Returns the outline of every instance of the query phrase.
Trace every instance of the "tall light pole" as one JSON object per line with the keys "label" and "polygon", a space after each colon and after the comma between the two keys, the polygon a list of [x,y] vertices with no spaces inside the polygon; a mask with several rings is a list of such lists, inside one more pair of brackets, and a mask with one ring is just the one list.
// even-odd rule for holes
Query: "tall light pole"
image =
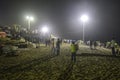
{"label": "tall light pole", "polygon": [[85,42],[85,28],[84,30],[85,22],[89,21],[88,20],[88,16],[86,15],[82,15],[80,19],[81,19],[83,28],[83,42]]}
{"label": "tall light pole", "polygon": [[32,20],[33,22],[34,18],[30,16],[27,16],[26,18],[28,21],[28,28],[30,31],[30,25]]}

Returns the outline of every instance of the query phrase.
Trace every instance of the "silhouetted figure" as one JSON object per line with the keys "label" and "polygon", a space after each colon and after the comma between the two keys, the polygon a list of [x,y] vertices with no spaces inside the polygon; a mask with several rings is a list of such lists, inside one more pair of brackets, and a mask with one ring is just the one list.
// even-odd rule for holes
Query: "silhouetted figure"
{"label": "silhouetted figure", "polygon": [[94,41],[94,48],[95,50],[97,46],[97,42],[95,41]]}
{"label": "silhouetted figure", "polygon": [[48,41],[46,39],[45,42],[46,48],[48,44]]}
{"label": "silhouetted figure", "polygon": [[51,41],[51,50],[52,54],[55,54],[55,44],[54,37]]}
{"label": "silhouetted figure", "polygon": [[92,46],[93,43],[90,39],[90,49],[92,50],[93,49]]}
{"label": "silhouetted figure", "polygon": [[111,42],[111,47],[113,56],[114,55],[116,55],[115,50],[115,39],[113,38]]}
{"label": "silhouetted figure", "polygon": [[120,48],[118,44],[116,46],[116,54],[119,54],[119,48]]}
{"label": "silhouetted figure", "polygon": [[50,46],[50,38],[48,41],[48,45]]}
{"label": "silhouetted figure", "polygon": [[91,40],[87,41],[87,45],[90,46],[90,41]]}
{"label": "silhouetted figure", "polygon": [[46,39],[45,41],[46,47],[49,46],[50,42],[50,40]]}
{"label": "silhouetted figure", "polygon": [[59,38],[58,39],[56,43],[56,52],[58,56],[60,53],[60,46],[61,42]]}
{"label": "silhouetted figure", "polygon": [[60,40],[60,44],[62,45],[62,37]]}

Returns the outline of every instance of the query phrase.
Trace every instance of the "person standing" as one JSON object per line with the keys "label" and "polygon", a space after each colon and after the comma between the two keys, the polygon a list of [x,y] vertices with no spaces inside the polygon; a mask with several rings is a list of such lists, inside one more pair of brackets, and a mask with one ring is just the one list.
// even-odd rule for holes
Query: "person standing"
{"label": "person standing", "polygon": [[60,46],[61,42],[59,38],[58,39],[56,43],[56,54],[59,55],[60,53]]}
{"label": "person standing", "polygon": [[92,40],[90,40],[90,48],[92,51],[92,44],[93,44]]}
{"label": "person standing", "polygon": [[46,38],[45,42],[46,48],[48,45],[48,40]]}
{"label": "person standing", "polygon": [[74,41],[72,41],[71,48],[71,61],[76,62],[76,55],[77,49]]}
{"label": "person standing", "polygon": [[48,41],[48,45],[50,48],[50,38]]}
{"label": "person standing", "polygon": [[94,48],[95,50],[97,46],[97,42],[95,41],[94,41]]}
{"label": "person standing", "polygon": [[115,55],[116,55],[115,50],[115,42],[114,37],[111,41],[111,46],[112,54]]}
{"label": "person standing", "polygon": [[55,38],[51,39],[51,53],[54,54],[55,54],[55,43],[54,39]]}
{"label": "person standing", "polygon": [[116,52],[115,50],[116,54],[119,54],[119,47],[120,49],[119,44],[116,43]]}

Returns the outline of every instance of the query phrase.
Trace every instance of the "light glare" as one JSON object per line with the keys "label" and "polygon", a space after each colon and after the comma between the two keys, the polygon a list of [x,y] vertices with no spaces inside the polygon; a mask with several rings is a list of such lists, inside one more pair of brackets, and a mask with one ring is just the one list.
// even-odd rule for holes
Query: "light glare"
{"label": "light glare", "polygon": [[46,26],[42,28],[42,32],[44,33],[48,32],[48,28]]}
{"label": "light glare", "polygon": [[81,15],[81,20],[84,22],[88,21],[88,16],[87,15],[83,15],[82,17]]}
{"label": "light glare", "polygon": [[31,17],[27,16],[26,19],[29,19]]}
{"label": "light glare", "polygon": [[32,17],[30,17],[30,20],[33,21],[35,19]]}
{"label": "light glare", "polygon": [[30,16],[27,16],[26,19],[32,21],[34,20],[34,18]]}

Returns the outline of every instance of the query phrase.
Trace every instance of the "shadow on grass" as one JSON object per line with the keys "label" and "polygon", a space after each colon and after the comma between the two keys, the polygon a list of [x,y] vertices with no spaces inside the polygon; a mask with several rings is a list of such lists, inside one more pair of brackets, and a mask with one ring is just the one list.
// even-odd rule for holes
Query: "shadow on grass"
{"label": "shadow on grass", "polygon": [[85,57],[89,56],[92,57],[107,57],[116,58],[120,58],[120,56],[112,55],[101,54],[95,53],[83,53],[79,54],[76,54],[76,56],[80,56]]}

